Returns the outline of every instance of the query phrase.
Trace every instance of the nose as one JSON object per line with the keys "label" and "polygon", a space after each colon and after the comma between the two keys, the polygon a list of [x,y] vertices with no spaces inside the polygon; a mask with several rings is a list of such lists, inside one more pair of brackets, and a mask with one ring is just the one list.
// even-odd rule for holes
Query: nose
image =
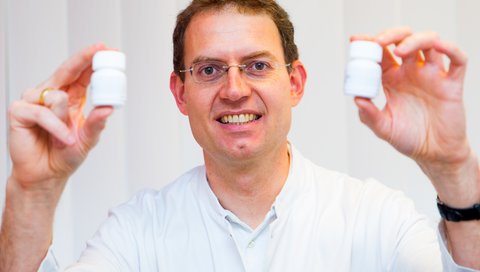
{"label": "nose", "polygon": [[220,98],[232,101],[237,101],[241,99],[250,95],[251,91],[250,87],[246,83],[245,79],[243,75],[242,76],[243,72],[239,66],[233,66],[233,65],[229,67],[224,76],[226,77],[225,81],[226,81],[220,92]]}

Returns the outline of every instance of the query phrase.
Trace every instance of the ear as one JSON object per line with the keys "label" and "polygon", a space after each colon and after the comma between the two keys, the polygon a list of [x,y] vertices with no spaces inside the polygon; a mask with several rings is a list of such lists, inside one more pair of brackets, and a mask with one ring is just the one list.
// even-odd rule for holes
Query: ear
{"label": "ear", "polygon": [[304,92],[304,88],[306,81],[307,77],[307,73],[305,68],[302,62],[298,60],[297,60],[291,63],[292,69],[292,70],[290,74],[291,92],[290,90],[291,98],[291,103],[292,107],[296,106],[299,103],[303,96]]}
{"label": "ear", "polygon": [[188,115],[187,106],[186,99],[185,101],[185,96],[184,83],[180,77],[173,71],[170,76],[170,89],[175,99],[178,108],[182,114],[187,115]]}

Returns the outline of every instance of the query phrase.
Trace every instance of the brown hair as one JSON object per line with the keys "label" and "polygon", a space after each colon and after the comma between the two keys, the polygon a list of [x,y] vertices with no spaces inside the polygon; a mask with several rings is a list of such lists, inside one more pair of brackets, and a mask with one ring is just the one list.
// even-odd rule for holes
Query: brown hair
{"label": "brown hair", "polygon": [[248,14],[258,14],[263,13],[268,15],[273,20],[277,27],[281,38],[286,63],[290,63],[298,59],[298,50],[294,40],[294,28],[286,11],[273,0],[193,0],[188,7],[178,14],[175,29],[173,35],[173,60],[174,70],[180,77],[183,82],[185,74],[178,71],[185,69],[184,58],[184,37],[187,27],[194,16],[202,12],[213,10],[220,10],[228,6],[235,7],[239,13]]}

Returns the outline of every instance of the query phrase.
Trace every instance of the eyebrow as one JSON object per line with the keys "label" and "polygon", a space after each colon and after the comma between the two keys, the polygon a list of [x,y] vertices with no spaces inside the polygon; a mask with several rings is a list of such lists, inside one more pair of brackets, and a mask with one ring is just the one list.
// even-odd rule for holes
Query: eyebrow
{"label": "eyebrow", "polygon": [[256,51],[246,56],[242,57],[242,62],[245,62],[243,61],[248,60],[262,57],[271,59],[272,60],[276,62],[277,60],[277,59],[273,54],[268,51]]}
{"label": "eyebrow", "polygon": [[[257,58],[261,57],[268,58],[274,61],[277,61],[277,59],[273,54],[268,51],[255,51],[241,58],[241,63],[242,63],[248,60]],[[208,61],[225,62],[225,61],[218,58],[214,58],[205,56],[197,56],[192,62],[192,64]]]}

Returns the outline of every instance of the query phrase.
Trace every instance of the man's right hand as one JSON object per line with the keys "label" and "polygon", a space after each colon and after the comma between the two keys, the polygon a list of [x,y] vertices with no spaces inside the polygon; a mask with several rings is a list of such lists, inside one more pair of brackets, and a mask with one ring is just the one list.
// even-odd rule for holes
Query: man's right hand
{"label": "man's right hand", "polygon": [[[86,100],[86,91],[92,72],[91,66],[93,55],[99,50],[109,50],[104,44],[97,44],[82,50],[63,63],[53,75],[37,87],[24,92],[21,100],[13,102],[9,110],[9,145],[12,162],[12,173],[7,183],[5,210],[0,235],[0,271],[35,271],[44,257],[51,242],[53,220],[56,207],[67,180],[85,159],[88,153],[96,144],[109,116],[113,111],[113,107],[98,107],[93,109],[88,116],[84,118],[83,111]],[[43,95],[44,101],[40,104],[40,97],[45,89],[50,90]]]}
{"label": "man's right hand", "polygon": [[[86,91],[92,72],[91,65],[93,56],[97,51],[106,49],[103,43],[89,47],[81,51],[62,64],[50,78],[35,88],[25,91],[21,100],[13,102],[9,111],[9,146],[13,165],[11,179],[15,180],[24,190],[35,191],[39,190],[43,191],[52,189],[67,179],[78,167],[96,143],[108,117],[113,111],[111,107],[100,107],[93,109],[86,119],[83,115],[83,110],[86,98]],[[39,104],[40,94],[47,88],[51,90],[44,97],[44,105]]]}

